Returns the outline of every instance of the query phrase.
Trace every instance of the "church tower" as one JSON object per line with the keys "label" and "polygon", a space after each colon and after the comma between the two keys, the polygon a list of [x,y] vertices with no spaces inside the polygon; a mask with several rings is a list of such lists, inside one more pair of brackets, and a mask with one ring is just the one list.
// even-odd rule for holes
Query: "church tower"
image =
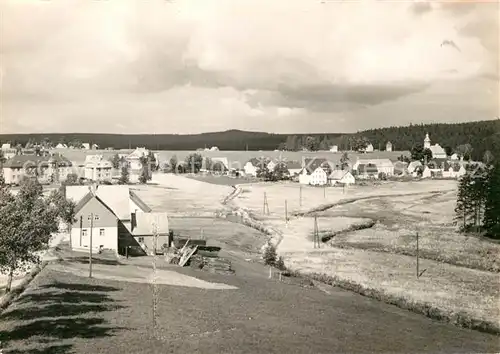
{"label": "church tower", "polygon": [[431,141],[428,133],[427,133],[425,138],[424,141],[424,149],[430,149],[431,145]]}

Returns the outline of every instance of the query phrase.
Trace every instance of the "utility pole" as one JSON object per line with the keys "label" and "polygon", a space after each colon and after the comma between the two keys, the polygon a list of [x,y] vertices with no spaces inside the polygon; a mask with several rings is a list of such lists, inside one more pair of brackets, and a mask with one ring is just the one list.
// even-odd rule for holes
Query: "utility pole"
{"label": "utility pole", "polygon": [[90,233],[89,252],[89,278],[92,278],[92,251],[93,233],[94,219],[96,219],[99,217],[96,215],[93,214],[95,213],[91,213],[88,218],[88,219],[90,222]]}
{"label": "utility pole", "polygon": [[264,197],[263,210],[263,214],[265,214],[269,215],[269,209],[268,205],[267,196],[266,192],[264,192]]}
{"label": "utility pole", "polygon": [[318,227],[317,219],[317,215],[315,213],[314,220],[314,233],[313,237],[314,241],[314,248],[320,248],[319,232]]}
{"label": "utility pole", "polygon": [[301,207],[302,205],[302,184],[300,184],[299,189],[299,201]]}

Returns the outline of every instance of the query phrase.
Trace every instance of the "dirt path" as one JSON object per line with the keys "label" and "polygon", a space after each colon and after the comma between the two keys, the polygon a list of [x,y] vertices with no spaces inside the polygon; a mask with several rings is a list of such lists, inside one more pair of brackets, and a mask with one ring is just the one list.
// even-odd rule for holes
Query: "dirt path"
{"label": "dirt path", "polygon": [[[152,283],[153,275],[152,269],[147,267],[142,267],[130,265],[114,265],[114,266],[99,264],[94,264],[93,269],[92,276],[97,279],[101,279],[121,281],[136,283]],[[174,286],[191,287],[203,289],[218,290],[232,290],[237,288],[233,286],[221,283],[215,283],[209,282],[190,276],[178,273],[172,270],[158,269],[156,279],[157,284],[169,285]],[[70,273],[78,276],[87,277],[89,273],[88,265],[80,263],[74,263],[65,261],[63,262],[49,265],[50,269],[57,271]]]}

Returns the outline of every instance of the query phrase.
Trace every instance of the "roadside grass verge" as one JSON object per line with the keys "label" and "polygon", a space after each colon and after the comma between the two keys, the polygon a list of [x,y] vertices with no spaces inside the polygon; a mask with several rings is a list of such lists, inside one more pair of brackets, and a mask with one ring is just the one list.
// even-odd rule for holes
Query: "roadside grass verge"
{"label": "roadside grass verge", "polygon": [[327,249],[323,251],[284,254],[285,264],[291,272],[368,296],[424,315],[433,319],[451,323],[462,327],[500,334],[500,310],[498,306],[500,274],[483,272],[424,259],[420,260],[420,271],[426,270],[423,276],[417,279],[415,258],[394,254],[390,256],[382,253],[351,249]]}
{"label": "roadside grass verge", "polygon": [[382,290],[366,287],[360,284],[334,276],[330,276],[318,273],[310,273],[306,276],[310,278],[329,285],[334,286],[366,296],[398,307],[404,309],[423,315],[432,319],[449,323],[460,327],[498,335],[500,334],[500,325],[491,321],[475,318],[469,313],[462,311],[455,312],[450,310],[446,310],[435,306],[429,303],[416,301],[406,296],[398,296],[389,294]]}

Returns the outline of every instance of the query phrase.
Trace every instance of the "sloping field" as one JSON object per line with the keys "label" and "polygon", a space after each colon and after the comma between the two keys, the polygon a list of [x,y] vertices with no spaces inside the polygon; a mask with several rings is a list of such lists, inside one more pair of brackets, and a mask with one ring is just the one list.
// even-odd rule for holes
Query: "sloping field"
{"label": "sloping field", "polygon": [[232,187],[223,185],[211,185],[203,182],[173,174],[164,174],[158,173],[153,175],[152,185],[139,185],[132,188],[144,202],[148,205],[155,211],[165,211],[174,216],[214,216],[216,211],[222,207],[220,203],[233,189]]}
{"label": "sloping field", "polygon": [[[441,263],[442,261],[483,269],[493,270],[497,265],[498,248],[496,244],[474,240],[462,244],[464,236],[453,239],[454,232],[450,225],[453,220],[453,214],[455,181],[426,181],[408,183],[392,182],[370,187],[353,187],[344,196],[342,189],[326,188],[326,198],[322,188],[302,187],[303,203],[302,208],[295,201],[289,202],[290,196],[296,194],[300,187],[293,184],[261,184],[241,187],[245,191],[234,200],[234,206],[249,211],[259,223],[277,231],[278,251],[285,256],[285,262],[291,269],[310,274],[322,274],[335,280],[336,284],[349,284],[363,288],[369,288],[396,298],[405,303],[420,303],[443,310],[442,317],[452,321],[460,313],[480,321],[486,321],[496,328],[500,328],[498,306],[500,274],[487,272]],[[292,217],[287,228],[284,219],[284,201],[286,197],[288,210],[303,210],[307,208],[318,210],[318,226],[321,234],[336,233],[328,250],[312,250],[310,237],[315,225],[312,217]],[[417,279],[415,257],[404,255],[417,242],[414,236],[417,229],[422,237],[423,255],[433,259],[421,260],[421,270],[426,269],[421,278]],[[375,227],[353,232],[337,232],[364,224],[367,219],[378,221]],[[269,215],[263,212],[264,191],[269,205]],[[442,231],[449,234],[443,237]]]}
{"label": "sloping field", "polygon": [[320,207],[327,208],[338,203],[343,203],[362,198],[372,198],[378,196],[391,196],[437,192],[452,191],[456,189],[456,181],[447,180],[445,181],[423,181],[403,182],[383,182],[379,185],[360,186],[356,185],[345,189],[340,187],[322,187],[302,186],[297,183],[265,183],[247,184],[241,185],[243,192],[239,197],[234,200],[234,204],[250,210],[257,214],[262,214],[265,197],[269,207],[270,215],[280,217],[284,217],[286,200],[288,213],[301,212]]}
{"label": "sloping field", "polygon": [[388,197],[363,200],[348,204],[337,206],[320,213],[321,217],[367,217],[378,222],[373,228],[343,233],[337,235],[330,241],[330,245],[337,247],[349,247],[410,255],[416,255],[416,235],[419,234],[419,253],[421,257],[482,270],[500,272],[500,243],[473,235],[466,235],[459,233],[453,225],[455,201],[455,192],[449,192],[441,195],[430,195],[398,197]]}

